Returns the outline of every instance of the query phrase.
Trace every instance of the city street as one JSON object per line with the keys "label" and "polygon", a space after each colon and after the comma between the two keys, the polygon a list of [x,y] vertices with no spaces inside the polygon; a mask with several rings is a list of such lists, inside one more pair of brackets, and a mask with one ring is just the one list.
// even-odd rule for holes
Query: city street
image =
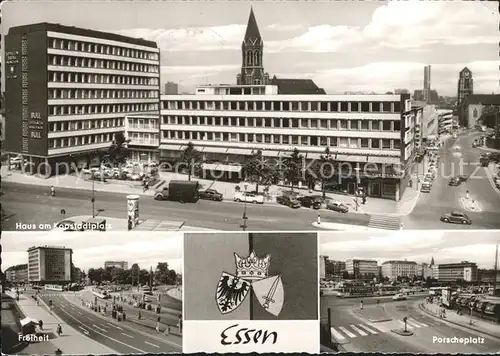
{"label": "city street", "polygon": [[[403,219],[405,229],[500,229],[500,195],[493,189],[486,175],[487,169],[479,166],[479,158],[482,152],[479,148],[472,148],[472,143],[477,136],[482,134],[478,132],[461,134],[457,139],[448,139],[439,151],[440,157],[437,176],[434,182],[430,193],[422,193],[413,211]],[[440,216],[455,209],[463,211],[472,219],[472,225],[465,225],[444,223],[439,220]],[[479,208],[477,212],[465,210],[460,198],[466,198],[466,190],[469,190],[470,198],[476,201]],[[449,178],[460,174],[472,175],[468,181],[456,186],[448,186]],[[463,160],[463,172],[461,172],[459,162]],[[422,176],[426,172],[418,172]]]}
{"label": "city street", "polygon": [[[426,313],[419,309],[419,304],[424,298],[423,294],[409,295],[405,301],[393,301],[391,297],[380,297],[380,304],[376,304],[377,298],[356,298],[342,299],[335,296],[324,296],[321,300],[321,320],[327,320],[327,309],[331,307],[331,329],[333,341],[339,344],[341,349],[350,352],[386,352],[429,353],[497,353],[500,348],[500,338],[494,338],[476,331],[453,325]],[[484,337],[484,343],[470,344],[466,345],[458,343],[443,343],[433,342],[433,337],[442,338],[477,338]],[[407,328],[414,334],[409,336],[403,336],[397,333],[404,329],[403,317],[407,317]],[[363,300],[363,310],[361,310],[361,300]]]}
{"label": "city street", "polygon": [[[90,215],[92,210],[91,197],[91,192],[82,190],[58,188],[56,197],[50,197],[47,187],[9,183],[2,184],[3,193],[2,200],[2,206],[8,217],[3,223],[3,230],[8,231],[16,231],[16,223],[39,224],[53,223],[64,219],[60,213],[61,209],[65,209],[67,217],[81,215]],[[241,229],[244,204],[229,201],[217,202],[201,200],[194,204],[165,201],[156,201],[151,197],[140,197],[140,218],[174,221],[184,221],[186,225],[218,230],[237,230]],[[259,231],[268,231],[272,230],[291,231],[315,230],[312,224],[317,218],[317,211],[306,208],[302,208],[293,210],[285,206],[273,204],[263,205],[247,204],[247,222],[248,230]],[[95,206],[101,216],[126,219],[126,194],[96,192],[96,199]],[[321,211],[321,221],[368,226],[369,216],[365,214],[351,213],[344,214],[331,211]]]}
{"label": "city street", "polygon": [[[82,295],[69,293],[62,293],[58,294],[54,292],[50,293],[42,293],[42,300],[47,304],[50,299],[53,303],[53,312],[68,325],[79,331],[88,337],[106,346],[120,354],[154,353],[175,352],[180,352],[182,348],[182,343],[181,338],[177,335],[172,335],[168,336],[157,334],[151,329],[142,330],[139,328],[129,326],[131,323],[116,322],[109,317],[103,317],[90,309],[77,305]],[[69,298],[74,298],[73,302],[68,301]],[[64,334],[64,325],[62,325],[63,329]]]}

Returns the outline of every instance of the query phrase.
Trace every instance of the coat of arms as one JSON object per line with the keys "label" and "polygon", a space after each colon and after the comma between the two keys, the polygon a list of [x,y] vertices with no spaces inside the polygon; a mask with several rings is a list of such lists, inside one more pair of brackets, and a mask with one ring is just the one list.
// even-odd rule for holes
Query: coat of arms
{"label": "coat of arms", "polygon": [[227,314],[237,309],[244,302],[251,289],[260,304],[267,312],[278,317],[282,309],[284,302],[284,289],[280,275],[268,277],[268,271],[270,264],[271,258],[270,254],[263,258],[259,258],[253,250],[248,257],[244,258],[240,257],[237,253],[234,253],[236,268],[236,276],[223,271],[217,286],[216,297],[216,301],[219,311],[223,314]]}

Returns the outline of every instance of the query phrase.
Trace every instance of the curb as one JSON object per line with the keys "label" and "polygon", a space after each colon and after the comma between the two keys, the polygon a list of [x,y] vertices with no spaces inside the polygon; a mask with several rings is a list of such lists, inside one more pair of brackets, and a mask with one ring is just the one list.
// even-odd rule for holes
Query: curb
{"label": "curb", "polygon": [[498,340],[500,340],[500,337],[499,337],[488,332],[483,331],[469,326],[467,325],[460,324],[446,319],[442,319],[437,317],[432,313],[424,308],[422,304],[419,303],[419,308],[428,315],[429,315],[446,323],[452,324],[457,326],[471,330],[488,336]]}
{"label": "curb", "polygon": [[[160,341],[168,343],[172,345],[181,349],[182,349],[182,345],[175,344],[174,342],[160,338],[155,335],[151,334],[149,334],[140,330],[135,329],[127,325],[121,324],[117,322],[112,318],[109,318],[105,317],[98,313],[94,313],[92,314],[102,319],[117,325],[119,325],[132,331],[135,332],[142,334],[142,335],[154,338]],[[89,309],[83,307],[79,304],[71,301],[66,297],[64,295],[64,299],[65,299],[71,304],[80,308],[80,309],[87,310]],[[172,334],[173,336],[177,336],[181,338],[182,341],[182,335]],[[128,320],[132,322],[134,321]]]}
{"label": "curb", "polygon": [[396,329],[390,331],[398,335],[403,336],[410,336],[414,335],[414,333],[410,331],[407,331]]}
{"label": "curb", "polygon": [[391,321],[394,319],[390,318],[385,318],[387,319],[368,319],[370,322],[375,323],[384,322]]}

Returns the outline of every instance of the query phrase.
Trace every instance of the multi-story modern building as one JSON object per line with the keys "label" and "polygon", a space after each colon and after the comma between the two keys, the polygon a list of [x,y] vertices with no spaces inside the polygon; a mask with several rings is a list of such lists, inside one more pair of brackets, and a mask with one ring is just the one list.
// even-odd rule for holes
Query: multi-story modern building
{"label": "multi-story modern building", "polygon": [[391,280],[397,280],[398,277],[403,277],[412,278],[417,275],[417,263],[413,261],[391,260],[382,263],[382,276]]}
{"label": "multi-story modern building", "polygon": [[423,93],[424,97],[424,101],[428,102],[430,100],[431,82],[431,65],[429,65],[424,67],[424,88]]}
{"label": "multi-story modern building", "polygon": [[171,82],[166,82],[165,85],[164,94],[169,95],[175,95],[179,94],[179,86],[177,83]]}
{"label": "multi-story modern building", "polygon": [[28,249],[28,278],[29,282],[37,284],[44,283],[68,283],[72,281],[72,249],[54,246],[35,246]]}
{"label": "multi-story modern building", "polygon": [[440,264],[435,266],[436,272],[433,273],[433,278],[435,278],[441,283],[453,283],[460,280],[460,281],[471,282],[473,283],[478,281],[478,270],[477,265],[478,264],[466,261],[463,261],[459,263]]}
{"label": "multi-story modern building", "polygon": [[[457,108],[460,113],[464,101],[466,97],[473,94],[473,81],[472,72],[466,67],[460,71],[459,76],[457,88]],[[459,118],[460,122],[460,126],[464,127],[468,127],[468,123],[464,120],[466,120],[461,114]]]}
{"label": "multi-story modern building", "polygon": [[347,259],[345,262],[346,266],[346,270],[350,276],[351,276],[355,279],[362,279],[371,280],[374,278],[378,278],[378,264],[376,260],[354,259]]}
{"label": "multi-story modern building", "polygon": [[158,152],[158,148],[160,144],[159,125],[159,115],[150,115],[140,114],[138,115],[130,115],[125,117],[125,137],[127,140],[128,144],[129,157],[131,161],[143,163],[154,161],[158,161],[159,157]]}
{"label": "multi-story modern building", "polygon": [[27,283],[28,281],[28,264],[21,264],[13,266],[12,266],[6,269],[5,272],[5,276],[7,281],[11,283]]}
{"label": "multi-story modern building", "polygon": [[429,264],[425,263],[418,263],[416,267],[416,273],[417,277],[421,277],[423,279],[432,278],[432,268]]}
{"label": "multi-story modern building", "polygon": [[[125,120],[127,116],[140,114],[158,117],[160,89],[159,50],[155,42],[108,33],[47,23],[40,23],[10,28],[5,40],[6,78],[6,129],[8,133],[5,146],[7,152],[21,155],[30,162],[32,167],[38,164],[54,169],[55,163],[71,161],[79,165],[88,164],[92,157],[109,148],[116,133],[125,131]],[[143,147],[139,143],[135,149],[139,150]],[[128,146],[135,146],[133,139]],[[145,150],[149,150],[151,146],[145,145]]]}
{"label": "multi-story modern building", "polygon": [[496,270],[496,279],[495,276],[495,270],[493,269],[478,269],[478,281],[481,283],[492,284],[496,282],[497,285],[500,285],[500,270]]}
{"label": "multi-story modern building", "polygon": [[105,269],[113,267],[114,268],[119,268],[125,270],[129,269],[128,268],[128,262],[126,261],[105,261],[104,266]]}

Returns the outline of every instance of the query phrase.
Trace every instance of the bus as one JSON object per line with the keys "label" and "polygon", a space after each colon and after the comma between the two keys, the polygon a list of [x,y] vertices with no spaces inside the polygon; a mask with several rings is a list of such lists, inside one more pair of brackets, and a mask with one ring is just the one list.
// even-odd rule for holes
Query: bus
{"label": "bus", "polygon": [[45,291],[46,290],[55,291],[60,291],[60,292],[64,291],[64,287],[61,285],[56,285],[48,284],[44,286]]}
{"label": "bus", "polygon": [[100,288],[93,288],[92,290],[92,294],[97,297],[103,299],[108,299],[110,298],[110,294],[106,291]]}
{"label": "bus", "polygon": [[361,286],[354,286],[350,287],[340,287],[337,296],[341,297],[342,298],[357,297],[361,297],[374,296],[375,292],[373,287]]}

